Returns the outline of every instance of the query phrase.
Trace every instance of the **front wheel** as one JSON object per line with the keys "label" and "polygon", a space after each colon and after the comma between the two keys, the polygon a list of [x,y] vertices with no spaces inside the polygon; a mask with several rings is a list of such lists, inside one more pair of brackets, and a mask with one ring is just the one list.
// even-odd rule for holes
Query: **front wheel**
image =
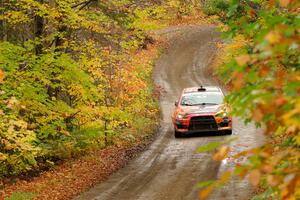
{"label": "front wheel", "polygon": [[224,133],[226,135],[232,135],[232,130],[225,130]]}
{"label": "front wheel", "polygon": [[174,136],[175,134],[175,138],[181,138],[183,136],[182,133],[181,133],[177,131],[173,132],[175,133]]}

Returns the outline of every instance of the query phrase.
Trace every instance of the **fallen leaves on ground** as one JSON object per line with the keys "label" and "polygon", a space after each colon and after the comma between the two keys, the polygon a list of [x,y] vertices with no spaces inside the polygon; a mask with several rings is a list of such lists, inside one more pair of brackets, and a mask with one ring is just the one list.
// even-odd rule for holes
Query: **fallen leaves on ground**
{"label": "fallen leaves on ground", "polygon": [[14,192],[30,192],[34,194],[34,199],[37,200],[45,199],[50,200],[65,200],[70,199],[89,189],[96,184],[106,180],[112,173],[126,165],[126,163],[134,157],[147,146],[145,141],[140,141],[137,146],[131,147],[126,147],[118,145],[109,147],[107,148],[75,160],[66,162],[59,166],[57,166],[51,170],[43,173],[36,177],[32,178],[32,180],[25,180],[17,179],[14,184],[6,184],[3,191],[0,195],[1,200],[6,196],[10,195]]}

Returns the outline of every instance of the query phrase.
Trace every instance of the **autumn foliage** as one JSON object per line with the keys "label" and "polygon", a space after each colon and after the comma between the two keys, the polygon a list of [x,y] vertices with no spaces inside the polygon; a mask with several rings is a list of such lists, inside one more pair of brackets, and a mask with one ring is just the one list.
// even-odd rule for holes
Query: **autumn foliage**
{"label": "autumn foliage", "polygon": [[[300,153],[299,149],[300,143],[300,71],[299,43],[300,39],[299,2],[294,0],[244,1],[233,0],[227,2],[227,6],[214,8],[219,12],[212,13],[219,15],[220,19],[224,24],[224,37],[226,42],[231,41],[226,49],[224,63],[219,69],[218,76],[233,89],[227,99],[232,105],[234,115],[244,119],[245,123],[253,122],[265,131],[266,138],[266,144],[258,148],[245,151],[233,156],[235,158],[248,157],[247,163],[237,165],[233,174],[243,178],[248,175],[250,182],[254,185],[263,188],[263,192],[253,199],[300,199]],[[216,155],[226,156],[225,147],[221,147]],[[207,190],[211,190],[210,185],[201,196],[207,196]]]}
{"label": "autumn foliage", "polygon": [[0,6],[0,35],[1,39],[0,46],[0,178],[19,175],[32,171],[47,169],[59,161],[76,156],[91,150],[99,149],[118,143],[133,143],[136,139],[145,137],[154,130],[157,125],[158,106],[157,101],[158,92],[152,82],[152,74],[153,62],[158,54],[157,50],[149,51],[147,56],[141,53],[142,49],[149,48],[153,40],[145,31],[162,27],[164,21],[173,16],[165,14],[171,9],[174,17],[179,11],[181,3],[176,1],[168,1],[163,4],[154,1],[114,0],[104,1],[90,0],[86,1],[72,0],[39,0],[35,1],[27,0],[16,1],[2,1]]}

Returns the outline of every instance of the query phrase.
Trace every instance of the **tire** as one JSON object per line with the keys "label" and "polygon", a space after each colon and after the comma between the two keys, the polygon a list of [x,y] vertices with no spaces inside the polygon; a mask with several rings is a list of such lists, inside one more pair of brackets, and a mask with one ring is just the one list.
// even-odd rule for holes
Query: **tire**
{"label": "tire", "polygon": [[174,132],[175,138],[182,138],[183,137],[182,133],[176,131]]}
{"label": "tire", "polygon": [[232,135],[232,130],[225,130],[225,134],[228,135]]}

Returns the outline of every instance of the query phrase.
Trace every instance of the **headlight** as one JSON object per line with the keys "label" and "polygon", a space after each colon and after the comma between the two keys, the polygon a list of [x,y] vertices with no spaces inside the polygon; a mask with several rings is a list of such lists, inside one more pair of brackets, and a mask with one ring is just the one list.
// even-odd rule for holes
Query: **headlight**
{"label": "headlight", "polygon": [[228,117],[228,113],[225,111],[220,111],[222,112],[218,112],[216,115],[216,117],[220,117],[225,118],[223,117]]}
{"label": "headlight", "polygon": [[176,116],[176,119],[183,119],[183,115],[179,114]]}

